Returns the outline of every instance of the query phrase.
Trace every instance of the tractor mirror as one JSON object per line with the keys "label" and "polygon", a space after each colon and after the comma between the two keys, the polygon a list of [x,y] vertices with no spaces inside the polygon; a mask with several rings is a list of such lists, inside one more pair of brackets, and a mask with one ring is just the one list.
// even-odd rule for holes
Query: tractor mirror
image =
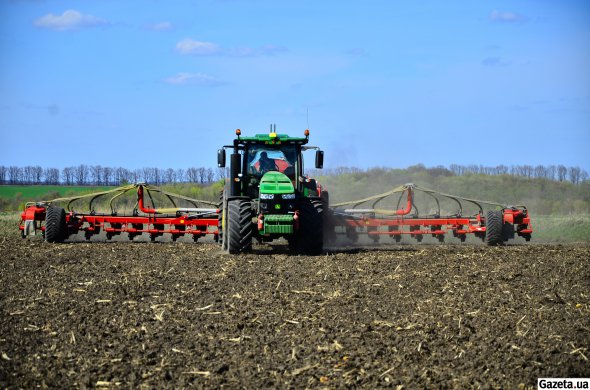
{"label": "tractor mirror", "polygon": [[223,168],[224,168],[226,164],[225,165],[226,158],[225,149],[219,149],[217,153],[217,163],[218,167]]}
{"label": "tractor mirror", "polygon": [[315,165],[316,169],[321,169],[323,168],[324,152],[320,150],[318,150],[316,151],[315,160]]}

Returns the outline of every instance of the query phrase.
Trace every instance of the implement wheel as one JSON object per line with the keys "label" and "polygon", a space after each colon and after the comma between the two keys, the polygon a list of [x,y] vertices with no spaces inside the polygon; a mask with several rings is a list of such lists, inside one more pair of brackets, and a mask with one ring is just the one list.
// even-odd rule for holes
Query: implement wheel
{"label": "implement wheel", "polygon": [[308,255],[318,255],[322,253],[323,247],[323,213],[324,213],[322,200],[318,199],[303,198],[300,202],[299,213],[299,229],[294,238],[294,247],[298,253]]}
{"label": "implement wheel", "polygon": [[498,210],[492,210],[487,212],[486,217],[486,233],[485,240],[487,245],[493,246],[502,244],[504,240],[503,237],[503,212]]}
{"label": "implement wheel", "polygon": [[251,203],[249,200],[239,199],[234,199],[227,202],[228,207],[226,219],[227,227],[227,249],[229,253],[234,254],[250,251],[252,248],[252,238],[253,234],[252,223],[252,216]]}
{"label": "implement wheel", "polygon": [[45,232],[45,241],[52,243],[60,243],[64,241],[67,236],[66,215],[64,209],[59,207],[50,206],[46,209]]}

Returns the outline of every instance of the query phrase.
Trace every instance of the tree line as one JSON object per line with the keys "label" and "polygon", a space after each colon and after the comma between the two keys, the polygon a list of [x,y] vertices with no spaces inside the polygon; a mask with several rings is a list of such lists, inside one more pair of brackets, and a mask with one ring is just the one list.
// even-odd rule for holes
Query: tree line
{"label": "tree line", "polygon": [[[404,169],[409,173],[421,172],[423,171],[434,177],[439,176],[462,176],[482,174],[485,175],[509,175],[518,177],[533,178],[538,178],[561,182],[570,182],[574,184],[578,184],[590,180],[588,172],[579,167],[567,167],[563,165],[551,165],[547,166],[541,165],[534,166],[530,165],[514,165],[508,166],[504,165],[492,166],[494,167],[479,165],[464,165],[452,164],[447,167],[441,165],[433,167],[427,167],[422,164],[417,164]],[[339,176],[345,174],[351,174],[368,173],[381,170],[387,171],[392,168],[369,168],[365,170],[357,167],[337,167],[333,168],[320,170],[313,170],[313,176]]]}
{"label": "tree line", "polygon": [[121,167],[112,167],[97,165],[88,165],[82,164],[77,166],[66,167],[62,169],[54,168],[44,168],[40,166],[27,166],[23,167],[13,166],[0,166],[0,184],[25,185],[79,185],[114,186],[132,183],[144,182],[156,185],[182,183],[196,183],[207,184],[223,179],[227,176],[227,170],[223,168],[216,169],[201,167],[192,167],[185,169],[164,169],[152,167],[146,167],[138,169],[128,169]]}
{"label": "tree line", "polygon": [[[147,167],[136,169],[81,164],[77,166],[66,167],[62,169],[54,168],[44,168],[40,166],[0,166],[0,184],[25,185],[37,185],[41,184],[58,185],[82,185],[115,186],[130,183],[144,182],[156,185],[182,183],[198,183],[205,184],[214,182],[228,177],[228,168],[218,168],[192,167],[185,169],[181,169]],[[416,164],[405,169],[410,173],[425,171],[432,176],[462,176],[478,174],[491,175],[507,175],[530,178],[539,178],[561,182],[569,181],[575,185],[590,180],[588,172],[579,167],[567,167],[563,165],[536,166],[528,165],[500,165],[492,167],[480,165],[464,165],[452,164],[447,167],[443,166],[427,167],[422,164]],[[390,168],[372,168],[364,169],[356,167],[338,167],[319,170],[311,170],[307,172],[313,177],[322,176],[339,176],[345,174],[353,174],[383,170],[390,170]]]}

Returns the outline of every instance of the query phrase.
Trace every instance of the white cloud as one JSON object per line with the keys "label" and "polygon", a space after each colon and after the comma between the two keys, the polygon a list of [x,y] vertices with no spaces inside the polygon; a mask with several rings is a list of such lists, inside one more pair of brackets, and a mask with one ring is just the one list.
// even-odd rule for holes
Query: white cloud
{"label": "white cloud", "polygon": [[176,43],[176,50],[181,54],[186,55],[213,56],[246,57],[267,56],[274,55],[280,52],[286,51],[285,47],[273,45],[266,45],[254,48],[250,47],[223,48],[214,43],[194,40],[186,38]]}
{"label": "white cloud", "polygon": [[221,50],[219,46],[215,44],[209,42],[197,41],[187,38],[182,40],[176,44],[176,50],[180,53],[185,55],[188,54],[199,55],[203,56],[212,55],[217,55],[221,53]]}
{"label": "white cloud", "polygon": [[493,11],[492,11],[489,18],[493,21],[496,22],[509,22],[507,23],[524,21],[526,19],[521,15],[516,13],[508,12],[502,12],[495,10]]}
{"label": "white cloud", "polygon": [[109,22],[91,15],[87,15],[75,10],[67,10],[61,15],[54,15],[51,13],[36,19],[33,24],[38,27],[59,31],[75,30],[88,27],[96,27],[110,24]]}
{"label": "white cloud", "polygon": [[209,87],[213,87],[222,85],[227,84],[220,80],[215,77],[205,73],[190,73],[182,72],[170,77],[164,80],[170,84],[180,85],[183,84],[190,84]]}
{"label": "white cloud", "polygon": [[157,31],[170,31],[174,29],[174,27],[171,22],[164,21],[166,22],[161,22],[153,24],[146,26],[148,30]]}

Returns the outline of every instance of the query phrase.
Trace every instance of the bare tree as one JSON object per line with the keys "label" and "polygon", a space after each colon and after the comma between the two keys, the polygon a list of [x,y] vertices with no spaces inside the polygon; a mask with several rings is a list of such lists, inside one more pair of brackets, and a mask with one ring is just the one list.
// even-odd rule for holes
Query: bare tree
{"label": "bare tree", "polygon": [[74,172],[75,180],[78,185],[83,185],[87,184],[88,177],[88,173],[89,171],[88,166],[82,164],[74,168]]}
{"label": "bare tree", "polygon": [[73,185],[74,183],[74,168],[72,167],[67,167],[62,169],[62,179],[65,185]]}
{"label": "bare tree", "polygon": [[193,167],[191,167],[187,169],[186,173],[187,181],[193,183],[199,182],[198,181],[198,172],[197,168]]}
{"label": "bare tree", "polygon": [[109,167],[104,167],[103,170],[103,177],[104,185],[108,186],[112,184],[113,176],[113,169]]}
{"label": "bare tree", "polygon": [[134,169],[131,173],[131,175],[130,179],[132,183],[136,184],[142,181],[142,170],[140,169]]}
{"label": "bare tree", "polygon": [[547,178],[551,180],[555,180],[556,170],[557,170],[555,165],[551,165],[547,167]]}
{"label": "bare tree", "polygon": [[12,184],[18,184],[22,182],[22,168],[15,166],[10,166],[8,169],[8,173],[9,183]]}
{"label": "bare tree", "polygon": [[460,165],[456,164],[451,164],[449,167],[450,171],[454,173],[457,176],[463,175],[464,171],[464,167]]}
{"label": "bare tree", "polygon": [[198,176],[198,182],[200,183],[204,183],[206,180],[206,168],[202,167],[198,167],[200,168],[197,168]]}
{"label": "bare tree", "polygon": [[41,184],[43,175],[43,168],[40,166],[34,166],[33,169],[33,180],[34,184]]}
{"label": "bare tree", "polygon": [[153,177],[152,176],[152,169],[150,168],[144,167],[143,169],[142,167],[141,173],[142,181],[143,181],[147,183],[153,183],[154,181]]}
{"label": "bare tree", "polygon": [[131,175],[130,171],[125,168],[119,167],[115,169],[115,183],[116,185],[120,185],[129,183]]}
{"label": "bare tree", "polygon": [[496,167],[496,171],[498,175],[504,175],[508,173],[509,169],[507,166],[503,165],[499,165]]}
{"label": "bare tree", "polygon": [[59,170],[56,168],[47,168],[44,173],[45,181],[46,184],[51,184],[55,185],[59,183]]}
{"label": "bare tree", "polygon": [[96,165],[90,167],[90,180],[96,185],[102,185],[103,177],[102,166],[98,165]]}
{"label": "bare tree", "polygon": [[206,171],[206,178],[207,183],[212,183],[214,180],[214,172],[212,168],[208,168]]}
{"label": "bare tree", "polygon": [[541,165],[537,165],[534,169],[534,177],[539,178],[547,178],[547,170],[545,166]]}
{"label": "bare tree", "polygon": [[185,173],[184,169],[180,168],[175,171],[176,179],[179,182],[184,182],[185,180]]}
{"label": "bare tree", "polygon": [[6,179],[8,170],[8,168],[4,166],[0,166],[0,184],[4,184],[6,183]]}
{"label": "bare tree", "polygon": [[33,182],[33,167],[31,166],[24,166],[26,167],[22,168],[23,173],[22,180],[23,184],[32,184]]}
{"label": "bare tree", "polygon": [[558,165],[557,168],[557,177],[558,181],[562,182],[566,180],[567,170],[567,168],[566,167],[562,165]]}
{"label": "bare tree", "polygon": [[580,182],[581,172],[581,168],[577,167],[572,167],[568,168],[568,175],[569,179],[573,184],[577,184]]}
{"label": "bare tree", "polygon": [[164,171],[164,182],[167,183],[172,184],[176,182],[176,173],[173,168],[169,168]]}

